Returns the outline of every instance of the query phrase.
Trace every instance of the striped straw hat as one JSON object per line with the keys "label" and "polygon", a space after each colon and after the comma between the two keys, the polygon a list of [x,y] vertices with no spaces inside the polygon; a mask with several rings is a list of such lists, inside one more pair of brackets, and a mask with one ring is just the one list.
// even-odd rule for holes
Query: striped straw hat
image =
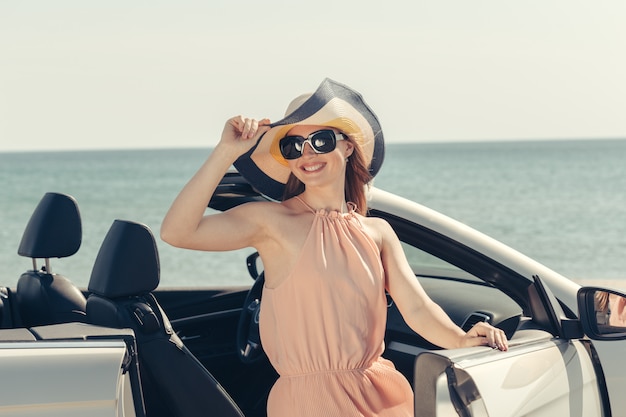
{"label": "striped straw hat", "polygon": [[383,134],[377,117],[359,93],[340,83],[326,78],[314,93],[301,95],[291,102],[283,119],[271,124],[269,130],[261,136],[254,147],[235,161],[234,166],[258,191],[275,200],[282,200],[284,187],[291,173],[287,162],[281,155],[278,143],[294,125],[311,125],[332,127],[351,136],[362,149],[372,177],[377,174],[383,162],[385,149]]}

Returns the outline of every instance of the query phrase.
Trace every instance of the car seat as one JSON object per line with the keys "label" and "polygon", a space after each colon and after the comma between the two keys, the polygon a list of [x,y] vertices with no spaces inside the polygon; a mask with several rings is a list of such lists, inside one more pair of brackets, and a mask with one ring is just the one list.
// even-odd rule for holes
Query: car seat
{"label": "car seat", "polygon": [[[82,229],[80,213],[75,199],[69,195],[49,192],[45,194],[34,211],[24,231],[18,250],[18,255],[31,258],[33,269],[22,274],[18,281],[15,294],[18,315],[12,319],[14,326],[28,327],[69,322],[84,322],[86,318],[86,299],[82,292],[66,277],[53,273],[50,264],[50,258],[61,258],[68,257],[76,253],[80,247],[82,238]],[[45,265],[40,270],[37,265],[37,259],[45,259]]]}
{"label": "car seat", "polygon": [[87,316],[90,323],[103,326],[133,329],[136,335],[138,357],[147,416],[203,416],[208,415],[225,416],[243,416],[242,412],[223,388],[200,362],[184,345],[172,328],[171,324],[152,293],[158,286],[160,278],[159,256],[153,234],[146,225],[128,221],[115,220],[105,237],[96,259],[88,287],[90,292],[87,302]]}

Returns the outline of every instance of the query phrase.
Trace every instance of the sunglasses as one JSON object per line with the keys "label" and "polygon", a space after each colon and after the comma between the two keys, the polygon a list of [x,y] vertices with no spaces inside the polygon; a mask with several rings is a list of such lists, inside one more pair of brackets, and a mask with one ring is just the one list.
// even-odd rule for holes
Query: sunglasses
{"label": "sunglasses", "polygon": [[337,133],[330,129],[324,129],[312,133],[306,138],[299,136],[286,136],[279,141],[279,145],[280,151],[283,157],[288,160],[292,160],[301,157],[304,149],[304,144],[308,143],[315,153],[319,154],[323,154],[331,152],[336,148],[336,140],[345,140],[345,135],[341,133]]}

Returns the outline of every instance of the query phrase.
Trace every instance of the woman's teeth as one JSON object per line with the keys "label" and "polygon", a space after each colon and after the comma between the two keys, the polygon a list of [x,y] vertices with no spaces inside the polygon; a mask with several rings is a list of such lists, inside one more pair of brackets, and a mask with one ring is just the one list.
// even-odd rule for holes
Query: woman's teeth
{"label": "woman's teeth", "polygon": [[304,170],[308,172],[316,171],[322,167],[322,164],[314,164],[316,165],[307,166],[303,167]]}

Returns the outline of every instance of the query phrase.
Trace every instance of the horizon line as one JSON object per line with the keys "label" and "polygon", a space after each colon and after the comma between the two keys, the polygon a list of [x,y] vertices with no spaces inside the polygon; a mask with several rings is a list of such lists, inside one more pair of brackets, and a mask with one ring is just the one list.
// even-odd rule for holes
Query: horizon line
{"label": "horizon line", "polygon": [[[386,141],[385,146],[408,145],[437,144],[455,144],[508,143],[535,142],[561,142],[604,141],[615,141],[626,140],[626,136],[622,137],[603,137],[593,138],[589,137],[567,138],[521,138],[499,139],[466,139],[434,140],[398,141]],[[19,153],[88,152],[111,151],[127,151],[160,150],[187,149],[191,150],[196,149],[213,149],[217,144],[209,146],[183,145],[141,146],[119,147],[100,147],[68,148],[6,149],[0,149],[0,154]]]}

